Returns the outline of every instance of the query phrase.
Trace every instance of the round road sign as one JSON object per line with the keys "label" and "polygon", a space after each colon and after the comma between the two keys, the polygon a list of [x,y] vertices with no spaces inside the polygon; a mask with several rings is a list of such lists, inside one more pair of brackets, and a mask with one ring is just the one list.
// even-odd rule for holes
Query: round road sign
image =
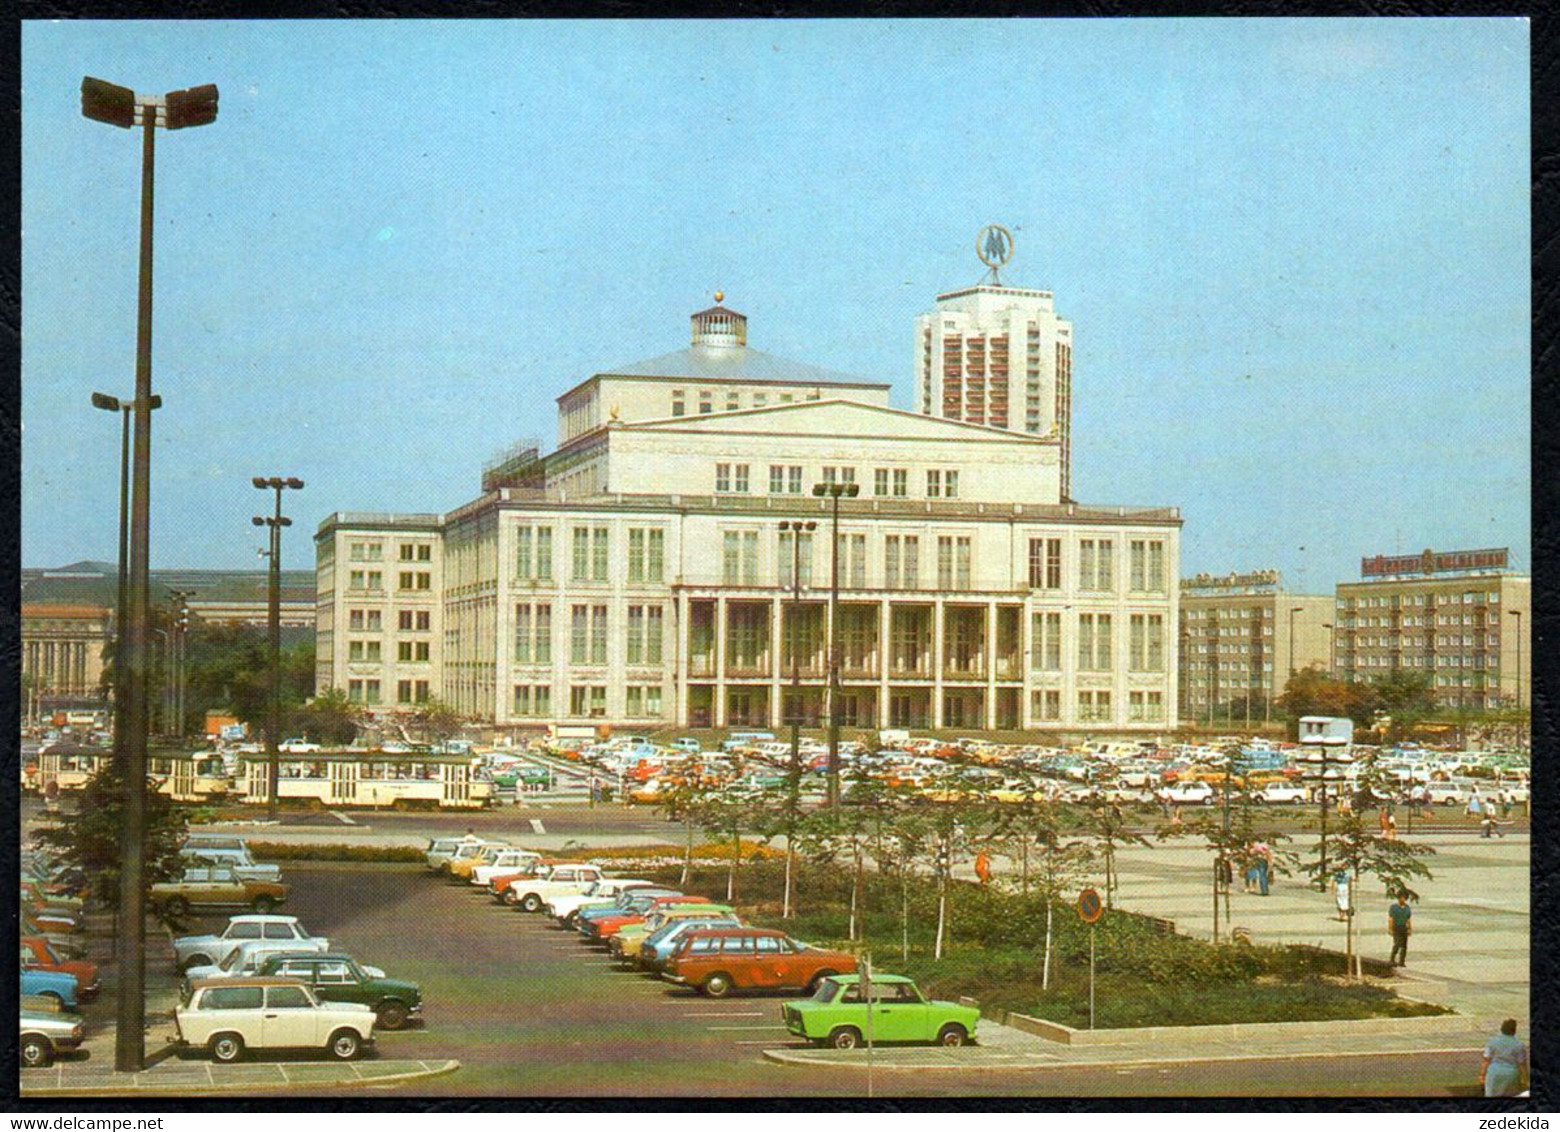
{"label": "round road sign", "polygon": [[1096,890],[1089,888],[1083,890],[1078,898],[1076,907],[1081,920],[1085,923],[1092,924],[1099,920],[1103,912],[1103,906],[1099,895]]}

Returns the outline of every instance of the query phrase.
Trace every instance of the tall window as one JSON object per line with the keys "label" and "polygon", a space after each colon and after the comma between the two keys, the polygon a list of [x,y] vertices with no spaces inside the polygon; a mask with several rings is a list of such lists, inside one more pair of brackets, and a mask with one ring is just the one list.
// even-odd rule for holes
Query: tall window
{"label": "tall window", "polygon": [[1130,589],[1135,592],[1165,593],[1164,544],[1162,540],[1131,540],[1129,547]]}
{"label": "tall window", "polygon": [[874,470],[874,495],[880,497],[888,496],[890,489],[890,470],[885,468],[879,468]]}
{"label": "tall window", "polygon": [[971,589],[972,573],[972,552],[971,539],[967,537],[957,537],[955,544],[955,587],[960,590],[967,590]]}
{"label": "tall window", "polygon": [[1061,612],[1036,612],[1032,619],[1031,667],[1036,671],[1059,672],[1062,666]]}
{"label": "tall window", "polygon": [[630,605],[628,609],[628,626],[626,638],[626,663],[630,665],[662,663],[663,619],[663,608],[659,605]]}
{"label": "tall window", "polygon": [[1100,539],[1083,539],[1080,543],[1079,576],[1079,588],[1086,591],[1109,592],[1114,590],[1114,561],[1112,540]]}
{"label": "tall window", "polygon": [[1029,543],[1028,566],[1028,579],[1030,588],[1056,590],[1061,588],[1061,538],[1030,538]]}
{"label": "tall window", "polygon": [[574,527],[572,533],[572,567],[571,574],[572,580],[578,582],[590,580],[590,529],[582,527]]}
{"label": "tall window", "polygon": [[942,472],[938,470],[927,470],[926,475],[926,494],[928,498],[940,498],[942,494]]}
{"label": "tall window", "polygon": [[1080,614],[1078,636],[1078,666],[1081,671],[1109,671],[1112,663],[1112,641],[1111,614]]}
{"label": "tall window", "polygon": [[785,492],[786,478],[786,467],[778,465],[769,465],[769,490],[771,494],[781,494]]}
{"label": "tall window", "polygon": [[971,588],[972,548],[970,538],[940,536],[938,540],[938,588],[944,590],[967,590]]}
{"label": "tall window", "polygon": [[531,663],[533,654],[532,617],[532,608],[528,603],[515,606],[515,645],[514,658],[517,663]]}
{"label": "tall window", "polygon": [[593,530],[592,541],[592,556],[591,581],[604,582],[608,580],[609,546],[609,528],[599,527]]}
{"label": "tall window", "polygon": [[858,589],[865,588],[867,584],[866,553],[866,536],[862,534],[842,534],[842,556],[846,566],[847,586]]}
{"label": "tall window", "polygon": [[908,494],[908,471],[904,469],[894,469],[892,473],[892,495],[897,498],[905,498]]}
{"label": "tall window", "polygon": [[1083,690],[1078,693],[1078,717],[1079,721],[1108,722],[1111,718],[1111,693],[1106,690]]}
{"label": "tall window", "polygon": [[1145,672],[1163,671],[1163,616],[1158,614],[1131,614],[1129,624],[1129,663],[1132,671]]}
{"label": "tall window", "polygon": [[533,532],[529,526],[521,526],[516,529],[516,567],[515,574],[518,579],[529,580],[534,577]]}
{"label": "tall window", "polygon": [[571,664],[582,665],[588,663],[589,649],[590,607],[586,605],[573,605],[571,609],[571,639],[570,660]]}
{"label": "tall window", "polygon": [[749,464],[738,464],[716,463],[715,489],[717,493],[747,493],[749,489]]}
{"label": "tall window", "polygon": [[954,572],[953,537],[941,536],[938,539],[937,585],[940,590],[947,591],[952,589]]}
{"label": "tall window", "polygon": [[777,552],[780,585],[787,588],[795,586],[796,582],[792,575],[793,566],[797,567],[800,577],[800,584],[804,587],[811,586],[812,580],[813,534],[805,532],[800,533],[800,545],[793,550],[793,540],[798,537],[795,532],[783,531],[779,533]]}
{"label": "tall window", "polygon": [[955,470],[944,470],[944,498],[955,499],[959,497],[959,472]]}
{"label": "tall window", "polygon": [[1057,689],[1043,689],[1032,692],[1032,712],[1035,718],[1042,721],[1058,721],[1061,717],[1061,692]]}
{"label": "tall window", "polygon": [[678,417],[684,416],[686,412],[685,391],[680,389],[674,389],[671,394],[671,416]]}
{"label": "tall window", "polygon": [[629,530],[628,579],[630,583],[660,582],[664,581],[664,531],[653,528],[646,529],[634,528]]}
{"label": "tall window", "polygon": [[591,607],[590,663],[594,665],[605,665],[607,661],[608,627],[607,616],[609,608],[605,605],[595,605]]}
{"label": "tall window", "polygon": [[884,561],[884,583],[886,588],[897,589],[901,587],[901,536],[895,535],[887,535],[884,541],[885,550]]}
{"label": "tall window", "polygon": [[902,585],[905,590],[919,589],[919,536],[903,536],[902,579]]}
{"label": "tall window", "polygon": [[723,583],[731,585],[758,585],[758,535],[756,531],[726,531],[723,535]]}

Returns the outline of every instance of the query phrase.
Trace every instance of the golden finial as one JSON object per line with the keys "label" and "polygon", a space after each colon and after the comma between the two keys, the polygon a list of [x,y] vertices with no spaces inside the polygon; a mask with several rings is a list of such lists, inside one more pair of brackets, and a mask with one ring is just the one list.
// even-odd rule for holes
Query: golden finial
{"label": "golden finial", "polygon": [[714,298],[717,304],[722,302],[724,298],[724,291],[717,290],[714,294]]}

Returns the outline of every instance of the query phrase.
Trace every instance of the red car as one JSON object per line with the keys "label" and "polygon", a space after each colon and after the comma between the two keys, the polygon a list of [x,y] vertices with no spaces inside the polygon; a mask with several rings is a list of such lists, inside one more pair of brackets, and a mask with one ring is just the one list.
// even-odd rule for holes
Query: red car
{"label": "red car", "polygon": [[590,920],[581,930],[592,942],[604,942],[627,926],[643,923],[651,914],[669,905],[682,904],[706,904],[713,903],[707,897],[692,895],[679,895],[660,897],[643,912]]}
{"label": "red car", "polygon": [[77,979],[78,997],[82,1000],[89,1000],[95,997],[100,989],[99,971],[97,965],[85,960],[70,960],[61,958],[44,938],[33,936],[24,936],[19,939],[22,966],[72,975]]}
{"label": "red car", "polygon": [[856,972],[856,958],[849,953],[822,949],[806,945],[777,930],[737,927],[689,930],[667,962],[665,975],[670,981],[690,986],[713,998],[723,997],[733,989],[814,989],[823,978]]}

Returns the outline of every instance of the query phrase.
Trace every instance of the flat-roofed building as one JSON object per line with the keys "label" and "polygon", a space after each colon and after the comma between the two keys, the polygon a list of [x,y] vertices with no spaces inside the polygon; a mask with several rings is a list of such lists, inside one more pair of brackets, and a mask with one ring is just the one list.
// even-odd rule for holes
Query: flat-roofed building
{"label": "flat-roofed building", "polygon": [[1443,706],[1482,709],[1531,705],[1531,577],[1510,568],[1507,547],[1437,553],[1429,548],[1417,555],[1368,557],[1361,560],[1361,580],[1337,584],[1335,662],[1340,675],[1366,681],[1400,669],[1428,676],[1435,700]]}
{"label": "flat-roofed building", "polygon": [[[690,349],[590,377],[559,400],[560,445],[548,455],[528,446],[486,469],[481,496],[443,515],[331,515],[317,529],[319,680],[385,712],[414,709],[424,695],[438,695],[475,720],[512,729],[595,722],[623,727],[778,727],[796,711],[810,726],[825,718],[831,501],[813,497],[814,485],[855,483],[860,495],[839,501],[839,626],[842,723],[857,727],[1161,731],[1175,725],[1178,510],[1168,507],[1088,506],[1062,501],[1060,441],[1046,436],[902,411],[887,405],[887,388],[750,350],[745,317],[720,305],[694,315]],[[793,702],[792,669],[803,685]],[[788,526],[816,522],[798,536]]]}

